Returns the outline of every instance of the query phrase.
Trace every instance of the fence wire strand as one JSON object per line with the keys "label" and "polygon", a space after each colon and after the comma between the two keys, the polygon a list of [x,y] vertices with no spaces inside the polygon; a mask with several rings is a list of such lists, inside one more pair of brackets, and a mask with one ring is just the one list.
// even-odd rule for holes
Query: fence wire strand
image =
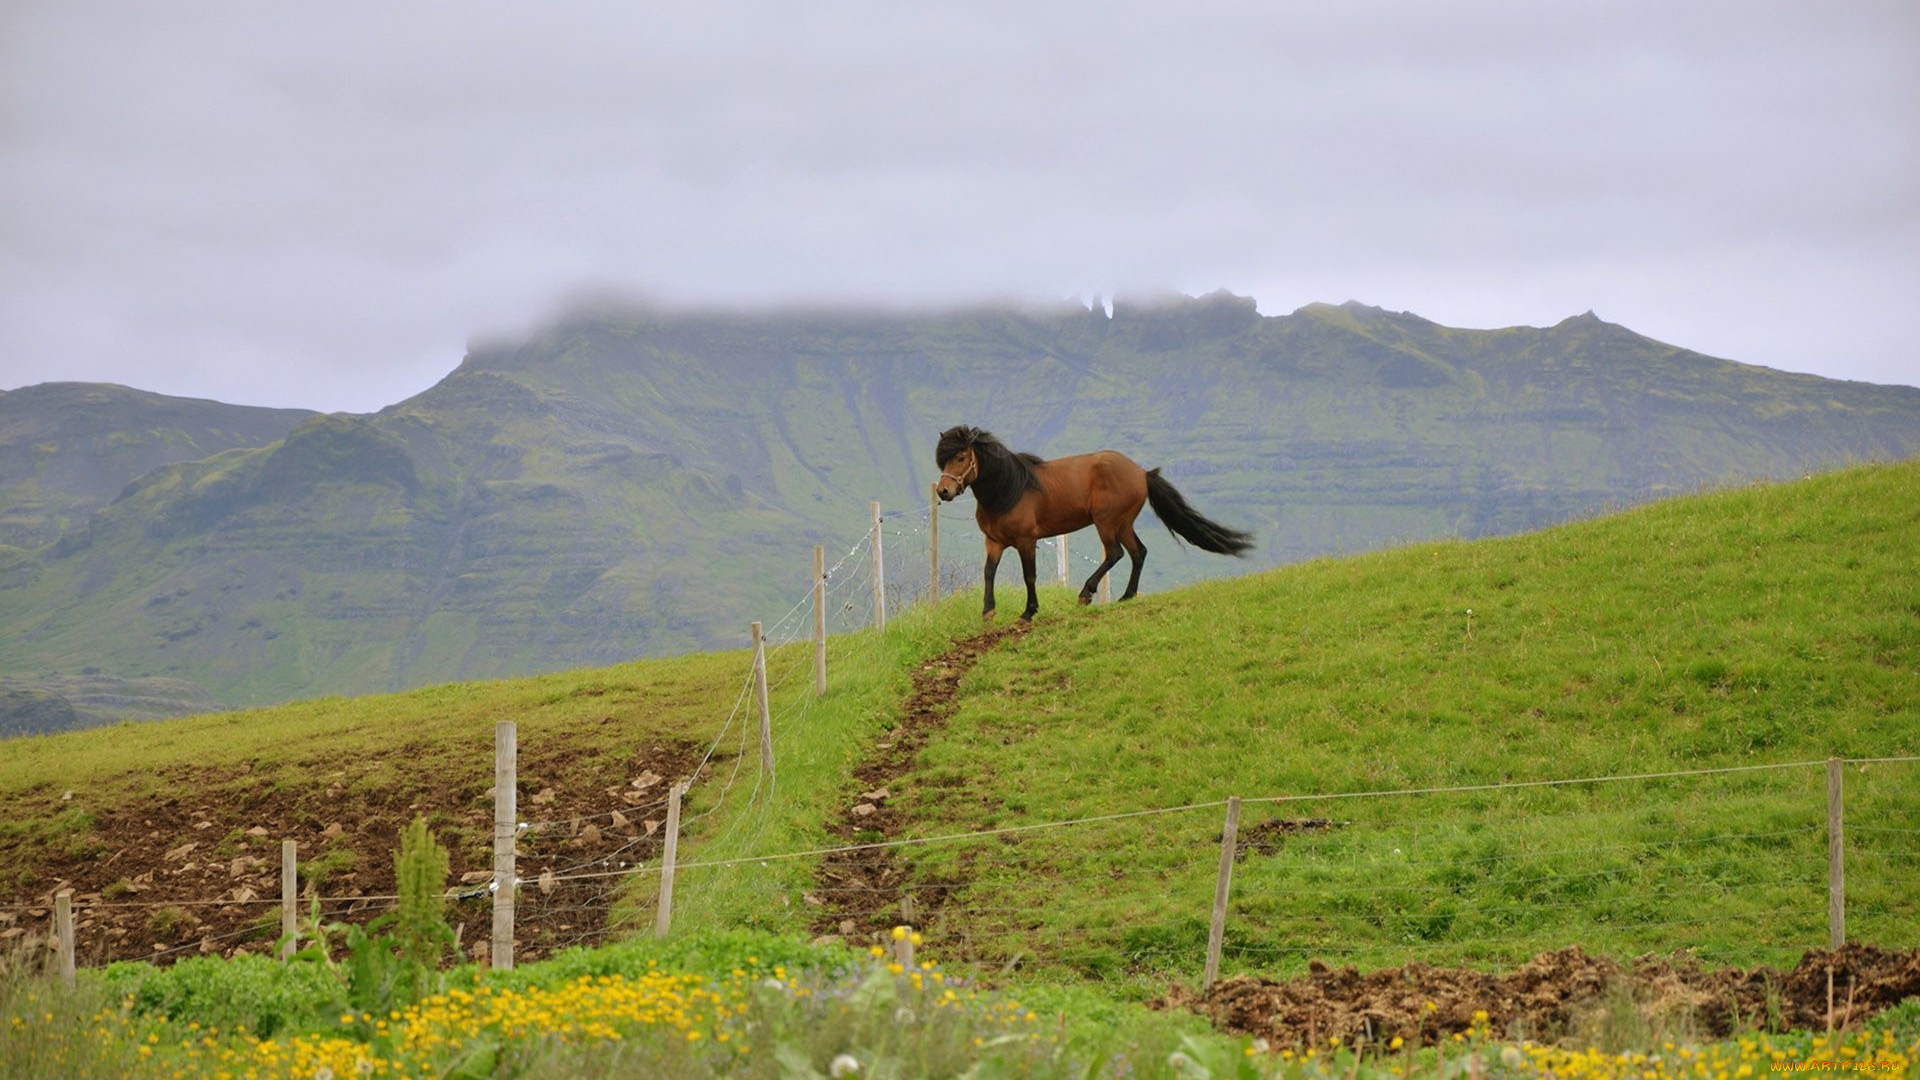
{"label": "fence wire strand", "polygon": [[[1826,828],[1823,821],[1796,827],[1479,855],[1439,853],[1430,859],[1347,849],[1316,859],[1310,849],[1279,860],[1270,853],[1235,873],[1259,905],[1234,914],[1241,933],[1275,934],[1291,928],[1380,927],[1383,920],[1421,919],[1431,912],[1270,911],[1270,901],[1400,893],[1432,902],[1459,899],[1449,885],[1424,878],[1383,884],[1377,876],[1387,869],[1482,868],[1635,853],[1633,863],[1551,876],[1551,884],[1725,870],[1733,854],[1691,861],[1645,862],[1646,854],[1814,835]],[[888,645],[874,629],[876,599],[896,611],[922,595],[947,566],[929,567],[924,537],[937,507],[883,512],[762,635],[768,659],[768,724],[778,747],[794,743],[812,714],[816,696],[799,675],[812,665],[811,628],[803,616],[818,594],[828,628],[829,659],[843,665],[874,657]],[[936,919],[954,917],[963,936],[1006,935],[1005,949],[1119,937],[1126,929],[1112,920],[1098,925],[1050,926],[1032,918],[1032,904],[994,901],[1043,871],[1060,880],[1097,885],[1122,867],[1085,864],[1050,853],[1000,848],[972,857],[964,873],[921,882],[908,875],[895,885],[814,881],[783,901],[818,907],[826,897],[888,901],[937,894]],[[622,857],[658,838],[657,832],[632,836],[613,851],[569,864],[551,854],[521,854],[539,868],[514,881],[525,920],[551,949],[607,939],[651,913],[644,904],[615,905],[619,882],[662,872],[657,862],[631,864]],[[753,851],[778,814],[774,776],[759,768],[745,796],[735,794],[757,725],[746,704],[756,681],[751,667],[689,780],[706,776],[719,750],[732,739],[734,760],[724,783],[700,789],[706,808],[681,820],[682,831],[728,808],[725,823],[704,842],[712,848]],[[1221,810],[1229,800],[1215,800],[923,836],[679,862],[675,874],[757,867],[809,859],[990,841],[1077,827]],[[1828,765],[1819,759],[1552,779],[1248,796],[1238,800],[1248,806],[1432,797],[1812,770]],[[1600,821],[1648,817],[1644,806],[1604,810],[1570,809],[1489,823],[1433,823],[1418,817],[1328,822],[1328,831],[1286,835],[1289,844],[1360,831],[1369,836],[1406,833],[1402,846],[1414,853],[1490,834],[1511,841],[1514,828],[1543,821]],[[1472,905],[1466,912],[1477,919],[1541,912],[1581,912],[1609,934],[1635,934],[1714,924],[1717,917],[1631,920],[1619,916],[1635,897],[1594,895],[1574,899]],[[1435,950],[1472,951],[1541,943],[1552,931],[1541,930],[1515,936],[1347,945],[1229,942],[1224,952],[1240,957],[1330,953],[1390,955]],[[1817,890],[1824,880],[1790,873],[1742,880],[1688,880],[1662,890],[1663,896],[1727,897],[1783,887]],[[121,909],[273,907],[279,897],[224,898],[76,902],[75,916]],[[668,803],[664,798],[601,812],[521,823],[522,844],[561,839],[560,831],[616,815],[643,815]],[[323,910],[355,916],[399,900],[394,894],[323,897]],[[1202,842],[1199,855],[1149,867],[1162,878],[1202,876],[1215,857],[1211,845]],[[264,932],[257,923],[155,951],[157,959]],[[1096,543],[1068,546],[1066,583],[1105,560]],[[887,538],[885,595],[876,597],[874,575],[857,562]],[[1920,827],[1847,823],[1852,832],[1890,838],[1920,835]],[[1905,863],[1920,853],[1854,845],[1847,855]],[[1920,762],[1920,754],[1843,759],[1853,767]],[[1102,951],[1052,953],[1049,963],[1092,962],[1112,955]],[[0,912],[39,911],[47,902],[0,904]],[[486,897],[484,887],[451,893],[461,901]],[[1098,901],[1077,911],[1081,920],[1103,915]],[[1685,828],[1653,817],[1644,826]],[[1767,805],[1766,796],[1753,796],[1741,805]],[[1360,879],[1351,885],[1328,877],[1344,874]]]}

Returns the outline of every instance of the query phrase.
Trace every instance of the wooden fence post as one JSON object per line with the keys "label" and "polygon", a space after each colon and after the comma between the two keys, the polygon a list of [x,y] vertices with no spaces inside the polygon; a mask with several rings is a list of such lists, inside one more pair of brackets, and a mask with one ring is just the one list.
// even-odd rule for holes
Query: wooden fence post
{"label": "wooden fence post", "polygon": [[677,853],[677,846],[682,798],[688,787],[687,783],[677,783],[670,788],[655,931],[656,938],[665,938],[668,934],[671,922],[672,902]]}
{"label": "wooden fence post", "polygon": [[54,897],[54,928],[56,937],[58,974],[63,984],[70,988],[76,985],[76,950],[74,921],[72,907],[73,889],[67,888],[59,891]]}
{"label": "wooden fence post", "polygon": [[883,548],[883,534],[881,526],[881,509],[879,501],[871,501],[872,527],[872,585],[874,597],[874,627],[883,631],[886,623],[886,611]]}
{"label": "wooden fence post", "polygon": [[896,959],[905,971],[910,972],[915,969],[915,958],[913,937],[916,921],[914,899],[910,893],[902,897],[902,925],[905,931],[903,935],[896,943]]}
{"label": "wooden fence post", "polygon": [[517,830],[517,730],[514,721],[499,721],[496,726],[495,813],[494,832],[494,887],[492,931],[489,958],[491,969],[512,970],[515,909],[515,845]]}
{"label": "wooden fence post", "polygon": [[1057,571],[1060,584],[1064,585],[1069,583],[1068,538],[1066,534],[1062,534],[1056,538]]}
{"label": "wooden fence post", "polygon": [[929,600],[937,603],[940,598],[939,523],[939,486],[936,481],[931,486],[929,517],[929,538],[930,560]]}
{"label": "wooden fence post", "polygon": [[761,770],[764,775],[770,779],[774,774],[774,764],[766,674],[766,662],[762,623],[757,621],[751,624],[751,633],[753,645],[753,672],[755,695],[759,718]]}
{"label": "wooden fence post", "polygon": [[1111,586],[1112,570],[1102,576],[1098,588],[1098,599],[1100,604],[1107,604],[1111,602]]}
{"label": "wooden fence post", "polygon": [[1843,760],[1833,756],[1827,762],[1827,815],[1829,878],[1828,887],[1829,947],[1838,950],[1845,942],[1843,799]]}
{"label": "wooden fence post", "polygon": [[826,693],[826,631],[824,547],[816,544],[813,549],[813,605],[814,627],[813,641],[814,657],[814,680],[816,697]]}
{"label": "wooden fence post", "polygon": [[1240,798],[1232,795],[1229,799],[1225,824],[1222,835],[1221,850],[1211,917],[1202,992],[1207,993],[1218,978],[1231,879],[1237,842],[1237,832],[1240,808]]}
{"label": "wooden fence post", "polygon": [[282,851],[281,882],[282,887],[281,922],[283,942],[280,951],[280,960],[285,961],[291,958],[296,950],[297,930],[297,841],[283,838]]}

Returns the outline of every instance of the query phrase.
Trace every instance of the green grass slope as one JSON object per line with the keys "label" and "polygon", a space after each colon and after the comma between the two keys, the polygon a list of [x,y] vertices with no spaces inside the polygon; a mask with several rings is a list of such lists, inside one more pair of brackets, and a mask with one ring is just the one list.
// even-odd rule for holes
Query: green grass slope
{"label": "green grass slope", "polygon": [[[777,788],[758,774],[757,724],[748,692],[751,651],[704,653],[514,679],[442,685],[397,694],[338,698],[13,739],[0,759],[0,922],[8,922],[64,880],[82,893],[119,894],[166,851],[190,842],[219,859],[273,855],[283,837],[299,842],[303,864],[337,868],[322,892],[334,896],[389,888],[394,836],[416,815],[425,815],[452,852],[454,874],[489,867],[495,726],[502,719],[517,723],[521,817],[536,825],[521,837],[521,874],[528,879],[583,864],[567,822],[581,816],[612,832],[610,812],[623,810],[637,823],[662,816],[658,799],[641,808],[615,794],[667,748],[680,778],[704,758],[704,767],[686,802],[685,852],[726,844],[795,850],[812,844],[863,749],[889,723],[913,669],[971,628],[976,619],[959,604],[922,608],[892,622],[887,633],[837,633],[828,640],[829,693],[814,695],[804,613],[770,626],[770,708],[779,764]],[[139,901],[150,906],[216,899],[230,883],[170,878],[174,859]],[[622,933],[626,924],[593,914],[579,920],[572,941],[596,941]],[[605,905],[576,884],[562,888],[551,903]],[[717,899],[693,894],[686,909],[698,913]],[[119,943],[114,956],[144,955],[138,943]],[[274,824],[270,837],[245,834],[265,821]],[[548,900],[530,890],[523,912]],[[482,899],[466,914],[485,917]],[[530,947],[555,944],[529,935]]]}
{"label": "green grass slope", "polygon": [[[917,839],[989,831],[900,849],[942,955],[1051,979],[1092,979],[1142,994],[1201,967],[1224,800],[1463,785],[1920,753],[1920,597],[1912,553],[1920,528],[1920,461],[1674,500],[1539,533],[1323,560],[1086,610],[1050,588],[1033,631],[988,654],[962,683],[957,713],[891,794]],[[812,927],[813,859],[791,856],[829,844],[825,823],[859,795],[851,768],[888,734],[915,669],[978,626],[972,592],[832,640],[830,693],[812,696],[805,645],[776,649],[770,660],[777,779],[759,777],[752,730],[726,724],[747,666],[740,651],[19,740],[0,761],[0,865],[12,871],[2,901],[46,886],[18,875],[44,849],[106,852],[96,823],[136,814],[146,800],[191,799],[209,808],[213,837],[250,824],[224,812],[270,789],[306,808],[315,830],[342,801],[378,802],[398,829],[423,796],[485,802],[494,720],[521,722],[523,803],[595,761],[663,741],[720,742],[688,809],[675,927]],[[1825,773],[1819,766],[1596,785],[1245,805],[1226,949],[1227,970],[1293,971],[1315,957],[1370,965],[1422,960],[1498,962],[1570,942],[1617,955],[1690,946],[1712,961],[1777,960],[1826,938]],[[1920,850],[1920,764],[1879,762],[1847,771],[1849,929],[1856,939],[1911,946],[1920,903],[1910,886]],[[654,876],[635,872],[608,933],[650,925]],[[522,874],[569,857],[529,844]],[[485,853],[478,833],[453,839],[471,863]],[[1275,821],[1328,820],[1295,832]]]}
{"label": "green grass slope", "polygon": [[[919,834],[934,835],[1253,797],[1467,785],[1920,752],[1920,463],[1910,462],[1689,498],[1514,538],[1420,545],[1195,586],[1122,607],[1065,613],[1056,595],[1031,636],[984,659],[966,682],[960,712],[902,786]],[[1618,954],[1689,946],[1716,960],[1768,959],[1825,940],[1825,771],[1817,767],[1703,777],[1448,795],[1246,804],[1241,834],[1267,837],[1237,868],[1226,968],[1292,971],[1314,956],[1363,962],[1509,958],[1571,942]],[[1103,978],[1199,968],[1224,812],[1208,808],[907,849],[923,887],[957,881],[947,931],[977,941],[979,960],[1008,959]],[[1910,887],[1920,859],[1920,763],[1879,763],[1847,772],[1849,930],[1858,939],[1913,945],[1920,898]],[[1289,833],[1269,819],[1331,818],[1332,827]]]}

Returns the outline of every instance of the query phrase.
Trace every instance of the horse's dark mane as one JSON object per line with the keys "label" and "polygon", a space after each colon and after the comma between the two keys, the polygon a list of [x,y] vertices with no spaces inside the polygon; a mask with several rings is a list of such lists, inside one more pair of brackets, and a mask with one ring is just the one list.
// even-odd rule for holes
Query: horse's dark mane
{"label": "horse's dark mane", "polygon": [[936,447],[936,465],[943,469],[962,449],[973,448],[980,469],[971,486],[977,501],[990,514],[1001,514],[1010,510],[1026,492],[1040,488],[1040,481],[1033,467],[1044,464],[1044,459],[1032,453],[1013,451],[991,433],[976,427],[963,425],[951,428],[941,434]]}

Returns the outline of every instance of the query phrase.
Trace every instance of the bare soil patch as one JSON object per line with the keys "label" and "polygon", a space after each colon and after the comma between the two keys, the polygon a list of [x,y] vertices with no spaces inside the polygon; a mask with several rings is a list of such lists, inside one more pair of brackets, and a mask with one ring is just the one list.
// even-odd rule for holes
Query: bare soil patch
{"label": "bare soil patch", "polygon": [[[910,692],[902,706],[900,721],[853,772],[860,786],[856,797],[828,823],[827,833],[842,845],[874,844],[900,837],[904,816],[890,804],[894,789],[911,769],[920,749],[946,724],[955,707],[960,682],[982,656],[1009,636],[1026,632],[1027,624],[1018,623],[985,631],[959,642],[915,671]],[[876,937],[901,922],[903,898],[913,897],[917,922],[927,923],[944,905],[956,886],[949,884],[912,886],[906,865],[893,848],[867,847],[825,855],[816,871],[816,885],[806,899],[819,908],[812,925],[815,932],[854,941]]]}
{"label": "bare soil patch", "polygon": [[1629,994],[1636,1010],[1652,1024],[1719,1037],[1741,1030],[1823,1029],[1829,1024],[1828,971],[1832,970],[1832,1026],[1853,1024],[1920,992],[1920,948],[1902,953],[1853,943],[1838,950],[1810,949],[1794,968],[1707,969],[1690,956],[1644,957],[1623,963],[1588,955],[1578,947],[1540,954],[1512,971],[1496,974],[1417,963],[1363,974],[1351,967],[1335,969],[1315,961],[1306,976],[1285,980],[1240,976],[1221,980],[1204,998],[1177,986],[1158,1005],[1197,1011],[1223,1030],[1266,1038],[1275,1046],[1301,1046],[1330,1039],[1386,1041],[1396,1037],[1431,1045],[1467,1028],[1483,1009],[1496,1036],[1552,1039],[1573,1033],[1604,1006],[1609,995]]}
{"label": "bare soil patch", "polygon": [[[355,784],[352,763],[280,769],[185,767],[168,771],[161,798],[97,809],[57,793],[39,792],[9,808],[13,814],[46,819],[79,802],[91,825],[52,842],[30,834],[0,836],[0,863],[34,883],[32,896],[0,898],[0,945],[29,945],[49,932],[51,897],[61,888],[74,889],[77,949],[86,964],[138,958],[166,962],[184,955],[271,951],[279,935],[282,840],[299,843],[303,919],[317,894],[326,920],[367,921],[391,906],[399,831],[423,814],[450,855],[450,921],[463,928],[462,945],[484,959],[491,911],[492,775],[490,760],[452,770],[422,747],[402,747],[394,756],[425,763],[396,784],[371,790]],[[659,854],[668,787],[700,766],[704,746],[676,741],[614,752],[555,738],[526,742],[519,751],[518,806],[526,827],[519,840],[516,956],[532,959],[606,935],[616,876],[559,882],[567,874],[619,868]]]}
{"label": "bare soil patch", "polygon": [[[1250,855],[1272,856],[1281,851],[1288,836],[1305,833],[1322,832],[1342,827],[1343,823],[1321,818],[1288,819],[1278,818],[1263,821],[1241,830],[1237,833],[1234,857],[1236,862],[1243,861]],[[1216,833],[1215,842],[1221,841],[1224,837]]]}

